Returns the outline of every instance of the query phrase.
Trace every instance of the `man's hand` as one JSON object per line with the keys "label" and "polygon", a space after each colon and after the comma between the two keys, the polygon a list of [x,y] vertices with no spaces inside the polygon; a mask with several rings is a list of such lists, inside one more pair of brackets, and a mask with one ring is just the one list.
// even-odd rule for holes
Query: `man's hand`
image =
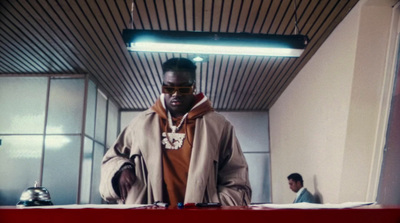
{"label": "man's hand", "polygon": [[120,175],[119,182],[119,186],[120,196],[123,201],[126,199],[128,192],[136,180],[136,177],[134,173],[133,168],[127,168],[122,170]]}

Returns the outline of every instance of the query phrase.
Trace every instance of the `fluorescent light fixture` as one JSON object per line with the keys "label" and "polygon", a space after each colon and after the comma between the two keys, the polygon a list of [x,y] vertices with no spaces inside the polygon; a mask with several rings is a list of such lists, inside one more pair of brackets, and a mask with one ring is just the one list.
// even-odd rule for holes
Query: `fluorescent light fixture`
{"label": "fluorescent light fixture", "polygon": [[138,30],[124,29],[122,35],[129,51],[142,52],[154,52],[177,53],[200,54],[243,55],[266,56],[291,57],[299,57],[304,50],[308,42],[307,36],[301,35],[275,35],[261,34],[239,33],[223,33],[201,32],[175,31],[162,31]]}

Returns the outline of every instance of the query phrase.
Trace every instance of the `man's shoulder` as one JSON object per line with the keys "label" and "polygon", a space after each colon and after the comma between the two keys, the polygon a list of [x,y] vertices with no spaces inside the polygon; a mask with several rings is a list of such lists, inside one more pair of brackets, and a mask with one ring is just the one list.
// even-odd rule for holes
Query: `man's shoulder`
{"label": "man's shoulder", "polygon": [[228,120],[223,116],[223,115],[215,111],[210,111],[208,112],[202,116],[209,119],[214,119],[224,121]]}
{"label": "man's shoulder", "polygon": [[227,118],[221,114],[217,112],[213,111],[210,111],[203,115],[203,119],[204,118],[206,122],[210,122],[221,125],[231,125],[231,124]]}
{"label": "man's shoulder", "polygon": [[300,200],[307,202],[313,203],[314,201],[314,197],[311,192],[309,192],[305,187],[300,196],[303,198]]}
{"label": "man's shoulder", "polygon": [[308,188],[304,188],[304,193],[311,194],[307,189]]}
{"label": "man's shoulder", "polygon": [[149,119],[148,118],[152,117],[152,115],[157,115],[157,113],[151,108],[148,109],[143,111],[137,112],[131,120],[128,125],[130,126],[135,125],[139,124],[137,123],[145,122]]}

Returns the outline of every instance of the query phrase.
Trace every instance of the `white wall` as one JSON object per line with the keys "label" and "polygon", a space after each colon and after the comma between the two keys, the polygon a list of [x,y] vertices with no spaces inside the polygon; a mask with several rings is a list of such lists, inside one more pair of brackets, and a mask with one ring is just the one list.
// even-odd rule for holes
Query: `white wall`
{"label": "white wall", "polygon": [[293,172],[298,172],[302,174],[307,188],[319,195],[323,203],[339,203],[349,201],[363,201],[376,199],[373,194],[376,189],[376,175],[380,173],[375,169],[380,167],[376,159],[381,149],[377,142],[383,135],[379,126],[380,118],[385,111],[381,111],[385,80],[385,69],[391,17],[392,1],[383,0],[379,1],[361,0],[338,26],[280,97],[270,110],[271,165],[272,185],[272,198],[274,203],[291,203],[296,195],[288,187],[286,177]]}

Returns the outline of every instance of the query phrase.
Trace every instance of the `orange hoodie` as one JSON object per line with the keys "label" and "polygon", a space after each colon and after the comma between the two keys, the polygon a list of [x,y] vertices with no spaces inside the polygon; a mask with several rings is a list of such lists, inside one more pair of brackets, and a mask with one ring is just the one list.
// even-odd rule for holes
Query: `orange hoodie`
{"label": "orange hoodie", "polygon": [[[164,145],[160,142],[163,152],[163,180],[164,184],[163,193],[164,198],[163,202],[168,203],[174,208],[180,202],[184,202],[189,167],[195,128],[195,120],[208,112],[213,111],[210,101],[201,93],[195,96],[195,104],[188,114],[182,126],[177,133],[184,133],[185,135],[182,147],[178,149],[166,149]],[[152,109],[160,116],[160,126],[161,132],[171,132],[171,130],[168,125],[166,109],[161,101],[164,97],[160,97],[153,106]],[[176,118],[172,117],[172,121],[177,126],[181,121],[182,117]],[[167,140],[171,140],[168,137]]]}

